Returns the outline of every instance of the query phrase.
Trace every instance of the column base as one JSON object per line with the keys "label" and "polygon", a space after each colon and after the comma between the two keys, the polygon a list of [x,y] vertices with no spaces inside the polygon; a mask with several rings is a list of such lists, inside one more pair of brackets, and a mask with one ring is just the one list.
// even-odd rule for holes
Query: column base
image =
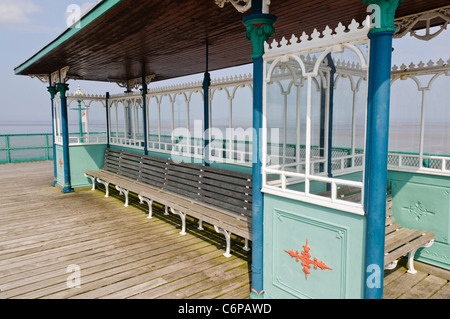
{"label": "column base", "polygon": [[70,185],[68,186],[64,186],[64,187],[61,192],[64,193],[69,193],[74,192],[74,190]]}
{"label": "column base", "polygon": [[50,185],[54,187],[55,187],[55,186],[57,183],[57,179],[55,178],[52,184]]}

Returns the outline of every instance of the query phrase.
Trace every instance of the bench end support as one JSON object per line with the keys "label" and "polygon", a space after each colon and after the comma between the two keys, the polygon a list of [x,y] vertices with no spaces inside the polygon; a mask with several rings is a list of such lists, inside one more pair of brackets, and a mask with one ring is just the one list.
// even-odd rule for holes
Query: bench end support
{"label": "bench end support", "polygon": [[86,178],[90,178],[92,183],[92,187],[91,189],[92,191],[95,190],[95,177],[87,174],[85,172],[84,175]]}
{"label": "bench end support", "polygon": [[224,229],[222,229],[214,225],[216,232],[221,233],[225,236],[226,242],[226,251],[223,255],[228,258],[231,257],[230,251],[231,239],[231,232],[228,231]]}
{"label": "bench end support", "polygon": [[98,182],[104,185],[105,187],[106,192],[105,197],[109,197],[109,182],[104,181],[98,178],[96,179],[97,181]]}
{"label": "bench end support", "polygon": [[416,252],[419,248],[426,248],[432,246],[434,242],[434,238],[423,245],[411,251],[408,256],[408,268],[407,272],[411,274],[416,274],[417,272],[414,267],[414,256]]}
{"label": "bench end support", "polygon": [[143,204],[145,201],[148,205],[149,209],[149,213],[147,218],[150,219],[152,218],[152,204],[153,200],[147,198],[142,196],[143,195],[138,195],[139,201],[140,199],[140,204]]}
{"label": "bench end support", "polygon": [[116,189],[120,192],[120,195],[124,195],[125,197],[125,202],[124,206],[127,207],[128,205],[128,190],[116,185]]}
{"label": "bench end support", "polygon": [[173,212],[171,213],[173,213],[179,216],[180,216],[182,224],[182,229],[180,233],[181,235],[185,235],[187,233],[185,232],[186,226],[186,214],[182,212],[172,208],[169,209]]}

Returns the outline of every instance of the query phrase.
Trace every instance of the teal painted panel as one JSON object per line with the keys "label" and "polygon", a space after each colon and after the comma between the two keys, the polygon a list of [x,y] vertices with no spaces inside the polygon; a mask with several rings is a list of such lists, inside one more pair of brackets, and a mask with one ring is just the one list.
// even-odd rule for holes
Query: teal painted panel
{"label": "teal painted panel", "polygon": [[[264,199],[264,289],[266,298],[362,298],[363,292],[365,233],[365,217],[339,211],[279,197],[265,194]],[[306,264],[302,266],[302,260],[290,255],[297,252],[300,256],[309,253],[309,267],[305,268],[311,273],[307,274],[303,271]],[[325,269],[315,266],[314,261],[321,262],[332,269]]]}
{"label": "teal painted panel", "polygon": [[89,170],[95,170],[99,169],[103,166],[103,162],[104,154],[106,148],[106,144],[94,145],[74,145],[69,147],[70,172],[71,176],[71,184],[73,188],[88,186],[92,185],[90,180],[84,176],[84,171]]}
{"label": "teal painted panel", "polygon": [[62,162],[63,154],[63,149],[61,145],[56,145],[56,158],[53,160],[56,161],[57,173],[57,183],[62,186],[64,187],[64,171]]}
{"label": "teal painted panel", "polygon": [[450,179],[436,176],[396,172],[391,172],[389,175],[392,194],[393,196],[393,213],[398,223],[404,227],[415,229],[421,229],[434,232],[436,236],[434,244],[430,247],[420,249],[416,254],[416,259],[431,264],[448,269],[450,268]]}

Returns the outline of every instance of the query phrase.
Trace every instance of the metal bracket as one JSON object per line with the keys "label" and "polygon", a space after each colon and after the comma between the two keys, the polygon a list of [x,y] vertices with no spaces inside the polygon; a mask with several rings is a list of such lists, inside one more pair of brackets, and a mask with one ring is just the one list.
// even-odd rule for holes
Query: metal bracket
{"label": "metal bracket", "polygon": [[86,178],[90,178],[92,182],[92,187],[91,189],[92,191],[95,190],[95,177],[93,176],[87,175],[85,172],[84,175]]}
{"label": "metal bracket", "polygon": [[109,182],[104,181],[99,179],[100,178],[95,179],[98,180],[96,181],[104,185],[105,187],[106,192],[105,197],[109,197]]}
{"label": "metal bracket", "polygon": [[170,208],[173,214],[180,216],[182,224],[182,229],[180,233],[181,235],[185,235],[187,233],[185,232],[186,226],[186,214],[178,210],[171,208]]}
{"label": "metal bracket", "polygon": [[153,200],[147,198],[142,196],[143,195],[138,195],[139,201],[140,199],[140,204],[143,204],[144,202],[144,201],[148,204],[149,210],[149,214],[147,218],[150,219],[152,218],[152,206]]}
{"label": "metal bracket", "polygon": [[115,188],[120,192],[120,195],[125,195],[125,202],[124,206],[127,207],[128,205],[128,195],[129,191],[128,190],[121,187],[117,185],[116,186]]}
{"label": "metal bracket", "polygon": [[415,270],[414,265],[414,256],[416,252],[419,248],[426,248],[432,246],[434,242],[434,238],[423,245],[411,251],[408,256],[408,268],[407,272],[413,274],[417,273],[417,270]]}
{"label": "metal bracket", "polygon": [[226,240],[226,251],[223,255],[228,258],[229,257],[231,256],[230,252],[231,238],[231,232],[228,231],[224,229],[218,227],[214,225],[215,231],[224,235]]}
{"label": "metal bracket", "polygon": [[243,250],[248,252],[249,251],[250,251],[249,243],[247,242],[249,242],[247,238],[245,238],[245,244],[243,248]]}
{"label": "metal bracket", "polygon": [[389,270],[393,269],[397,266],[398,260],[395,260],[391,262],[384,267],[384,269],[388,269]]}

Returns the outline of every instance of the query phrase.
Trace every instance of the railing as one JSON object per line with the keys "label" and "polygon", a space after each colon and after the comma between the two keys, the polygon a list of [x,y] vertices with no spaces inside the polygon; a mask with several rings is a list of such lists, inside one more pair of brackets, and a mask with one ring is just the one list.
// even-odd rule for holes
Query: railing
{"label": "railing", "polygon": [[52,133],[39,133],[37,134],[0,134],[0,163],[8,163],[32,161],[51,160],[53,159],[53,153],[52,148],[53,146]]}
{"label": "railing", "polygon": [[388,169],[401,171],[422,173],[426,174],[443,175],[450,176],[450,155],[444,155],[423,153],[421,156],[419,153],[403,152],[389,152],[388,157]]}

